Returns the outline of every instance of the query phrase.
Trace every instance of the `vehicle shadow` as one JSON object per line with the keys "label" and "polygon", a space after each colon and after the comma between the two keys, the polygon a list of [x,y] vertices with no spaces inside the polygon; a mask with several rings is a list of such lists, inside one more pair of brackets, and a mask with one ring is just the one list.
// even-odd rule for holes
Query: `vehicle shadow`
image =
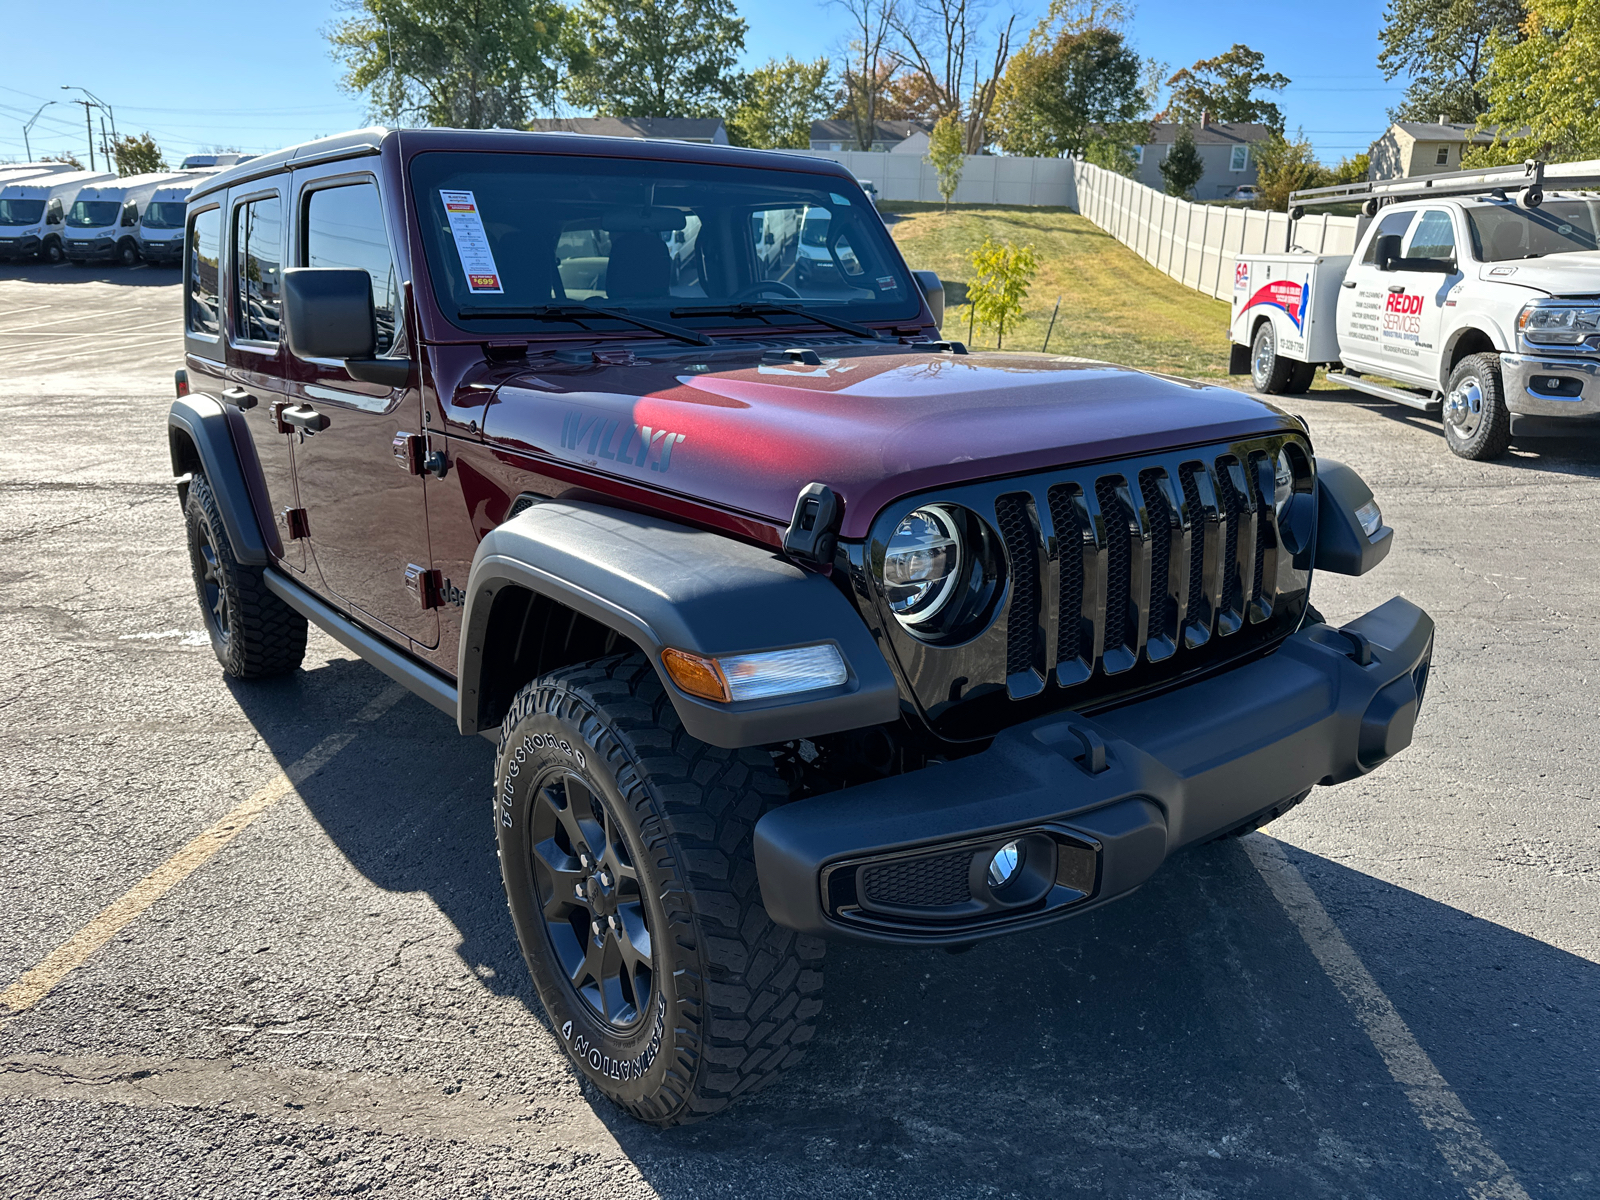
{"label": "vehicle shadow", "polygon": [[96,263],[80,266],[69,263],[53,264],[24,262],[20,263],[0,263],[0,284],[11,281],[63,285],[91,282],[109,283],[132,287],[160,287],[173,285],[181,281],[181,270],[176,266],[161,266],[143,263],[130,267],[109,263]]}
{"label": "vehicle shadow", "polygon": [[[944,1196],[1135,1195],[1460,1197],[1464,1191],[1360,1024],[1236,841],[1182,853],[1132,898],[1049,929],[982,944],[968,954],[835,943],[828,948],[826,1005],[808,1059],[768,1090],[699,1125],[662,1132],[636,1123],[590,1090],[596,1113],[661,1197],[866,1195]],[[1287,851],[1419,1044],[1530,1195],[1577,1198],[1600,1190],[1600,965],[1322,857]],[[459,954],[485,987],[539,1010],[509,926],[488,816],[493,750],[483,738],[461,738],[444,716],[408,695],[297,791],[347,861],[381,889],[425,893],[460,933]],[[366,664],[340,658],[277,683],[235,688],[240,704],[282,764],[293,762],[388,685]]]}

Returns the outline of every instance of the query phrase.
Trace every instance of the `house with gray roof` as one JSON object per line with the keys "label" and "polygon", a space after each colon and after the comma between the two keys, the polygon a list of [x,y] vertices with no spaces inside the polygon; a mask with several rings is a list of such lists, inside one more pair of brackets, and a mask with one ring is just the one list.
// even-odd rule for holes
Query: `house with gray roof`
{"label": "house with gray roof", "polygon": [[1462,157],[1470,148],[1493,144],[1496,134],[1495,126],[1478,130],[1475,124],[1447,122],[1442,114],[1438,122],[1396,122],[1369,147],[1369,180],[1384,180],[1411,177],[1460,170]]}
{"label": "house with gray roof", "polygon": [[[871,150],[879,152],[911,153],[920,156],[926,154],[932,123],[912,120],[884,120],[875,122]],[[851,151],[860,149],[854,122],[848,119],[813,121],[810,129],[809,148],[813,150],[836,151]]]}
{"label": "house with gray roof", "polygon": [[608,137],[679,141],[718,145],[730,144],[722,118],[603,117],[537,118],[528,123],[528,131],[584,134]]}
{"label": "house with gray roof", "polygon": [[[1199,123],[1188,126],[1204,166],[1204,172],[1193,190],[1194,198],[1201,201],[1228,198],[1240,186],[1257,184],[1257,169],[1252,147],[1272,137],[1272,129],[1264,124],[1239,122],[1215,122],[1203,113]],[[1149,140],[1142,146],[1134,147],[1136,169],[1133,177],[1139,182],[1160,191],[1166,190],[1160,166],[1170,152],[1178,132],[1183,127],[1179,122],[1151,122]]]}

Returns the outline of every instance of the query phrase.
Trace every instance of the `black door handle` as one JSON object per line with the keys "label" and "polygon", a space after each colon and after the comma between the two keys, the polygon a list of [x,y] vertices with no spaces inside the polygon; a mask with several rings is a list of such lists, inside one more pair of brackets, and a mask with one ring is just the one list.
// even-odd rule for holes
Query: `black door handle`
{"label": "black door handle", "polygon": [[294,406],[284,410],[281,415],[283,423],[298,429],[305,434],[310,435],[328,428],[331,422],[328,417],[307,406]]}
{"label": "black door handle", "polygon": [[254,408],[258,402],[255,396],[240,386],[224,390],[221,394],[222,399],[242,410],[248,410]]}
{"label": "black door handle", "polygon": [[1394,285],[1389,285],[1387,289],[1390,294],[1399,294],[1404,293],[1406,285],[1396,284]]}
{"label": "black door handle", "polygon": [[1342,287],[1352,289],[1356,287],[1356,281],[1352,280],[1347,280],[1342,282]]}

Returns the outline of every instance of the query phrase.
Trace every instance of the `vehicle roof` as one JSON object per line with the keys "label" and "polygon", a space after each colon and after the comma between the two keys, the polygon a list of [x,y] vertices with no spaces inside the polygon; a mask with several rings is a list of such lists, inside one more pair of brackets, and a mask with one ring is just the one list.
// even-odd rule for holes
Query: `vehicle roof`
{"label": "vehicle roof", "polygon": [[[1462,207],[1518,207],[1515,199],[1508,195],[1503,199],[1487,194],[1477,195],[1457,195],[1409,198],[1385,205],[1382,211],[1386,212],[1390,209],[1424,207],[1435,207],[1452,204]],[[1586,200],[1600,202],[1600,193],[1564,192],[1545,192],[1542,203],[1557,201]]]}
{"label": "vehicle roof", "polygon": [[112,177],[108,183],[85,183],[85,190],[92,190],[98,193],[123,193],[172,185],[190,179],[191,172],[174,172],[166,171],[122,177]]}
{"label": "vehicle roof", "polygon": [[30,191],[45,193],[63,189],[80,188],[94,184],[102,180],[115,180],[115,176],[105,172],[80,171],[26,178],[13,181],[0,180],[0,185],[5,192],[23,195]]}
{"label": "vehicle roof", "polygon": [[850,172],[831,160],[792,153],[674,141],[660,141],[569,133],[539,133],[510,130],[464,130],[432,128],[400,131],[369,127],[285,148],[221,170],[190,194],[191,201],[230,186],[314,161],[375,153],[392,144],[408,155],[434,150],[479,150],[489,152],[520,152],[571,155],[575,153],[606,157],[748,166],[763,165],[854,179]]}

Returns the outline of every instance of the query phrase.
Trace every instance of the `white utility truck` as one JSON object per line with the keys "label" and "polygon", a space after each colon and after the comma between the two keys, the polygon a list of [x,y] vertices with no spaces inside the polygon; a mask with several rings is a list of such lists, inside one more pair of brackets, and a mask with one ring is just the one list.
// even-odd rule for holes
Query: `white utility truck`
{"label": "white utility truck", "polygon": [[115,176],[105,172],[67,171],[15,177],[0,174],[0,261],[36,260],[52,264],[61,262],[65,257],[64,238],[66,210],[83,188],[115,180]]}
{"label": "white utility truck", "polygon": [[146,263],[152,265],[178,265],[182,259],[187,200],[191,191],[209,176],[217,173],[221,168],[210,167],[191,170],[185,179],[157,189],[151,196],[140,216],[137,236],[139,252]]}
{"label": "white utility truck", "polygon": [[138,227],[143,208],[157,190],[193,178],[189,172],[161,172],[130,176],[84,186],[69,207],[66,215],[65,248],[67,258],[75,264],[110,260],[130,267],[139,262]]}
{"label": "white utility truck", "polygon": [[1564,437],[1600,433],[1600,199],[1582,189],[1600,188],[1600,161],[1547,165],[1542,163],[1307,190],[1290,196],[1290,236],[1308,206],[1360,203],[1362,213],[1353,255],[1290,252],[1242,255],[1236,260],[1232,309],[1230,374],[1250,374],[1263,393],[1304,393],[1320,364],[1331,382],[1442,416],[1447,446],[1460,457],[1485,460],[1504,453],[1512,437]]}

